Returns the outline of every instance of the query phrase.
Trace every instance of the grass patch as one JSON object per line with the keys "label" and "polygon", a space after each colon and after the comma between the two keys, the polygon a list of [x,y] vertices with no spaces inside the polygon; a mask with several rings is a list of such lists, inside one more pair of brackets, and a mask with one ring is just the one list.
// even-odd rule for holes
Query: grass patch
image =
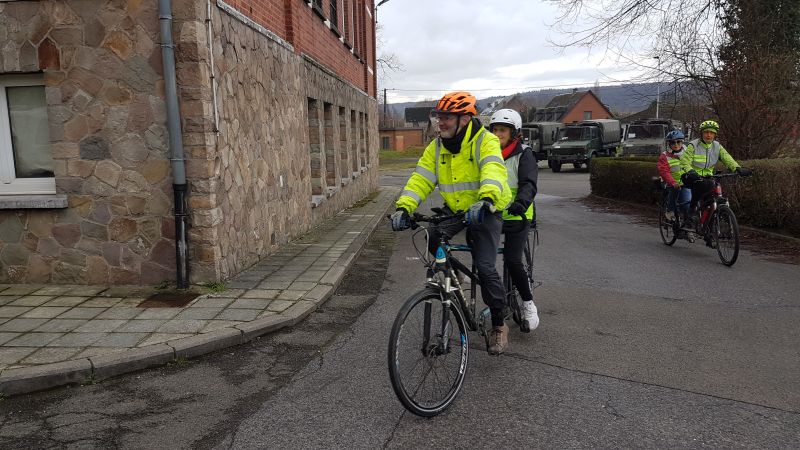
{"label": "grass patch", "polygon": [[412,158],[419,159],[422,155],[424,151],[425,147],[419,146],[410,146],[405,149],[400,151],[388,150],[379,150],[379,157],[381,162],[388,160],[406,158]]}
{"label": "grass patch", "polygon": [[210,292],[217,293],[225,291],[227,288],[226,283],[222,282],[207,282],[199,284],[201,286]]}
{"label": "grass patch", "polygon": [[366,205],[372,201],[378,196],[379,192],[376,190],[355,203],[349,208],[348,209],[358,208],[362,207]]}

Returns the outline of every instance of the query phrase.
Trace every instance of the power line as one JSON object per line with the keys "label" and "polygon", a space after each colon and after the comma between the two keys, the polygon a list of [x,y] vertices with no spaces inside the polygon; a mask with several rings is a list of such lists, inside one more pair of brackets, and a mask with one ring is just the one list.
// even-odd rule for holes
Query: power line
{"label": "power line", "polygon": [[[618,81],[588,83],[581,83],[537,86],[515,87],[482,88],[480,89],[456,89],[471,92],[496,91],[511,90],[521,91],[525,90],[548,89],[555,88],[578,87],[600,85],[610,86],[629,83],[633,83],[635,80],[630,80],[624,81],[620,80]],[[434,89],[415,89],[393,88],[385,88],[390,91],[409,92],[439,92],[457,90],[452,88]]]}

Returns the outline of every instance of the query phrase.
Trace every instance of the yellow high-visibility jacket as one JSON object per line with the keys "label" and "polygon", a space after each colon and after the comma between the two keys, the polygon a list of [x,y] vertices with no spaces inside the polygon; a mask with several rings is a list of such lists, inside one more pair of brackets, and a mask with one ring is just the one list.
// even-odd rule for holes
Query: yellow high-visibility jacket
{"label": "yellow high-visibility jacket", "polygon": [[[483,128],[476,119],[469,123],[459,154],[453,154],[442,145],[438,137],[427,146],[414,171],[409,179],[396,204],[410,213],[414,211],[437,186],[447,206],[454,212],[466,211],[471,205],[483,198],[490,198],[497,209],[505,209],[511,200],[512,194],[507,182],[507,172],[503,161],[498,138]],[[481,127],[474,135],[473,127]]]}
{"label": "yellow high-visibility jacket", "polygon": [[730,155],[719,142],[715,140],[708,144],[699,139],[693,139],[687,146],[680,158],[680,163],[683,174],[693,169],[701,176],[709,175],[713,174],[714,167],[719,160],[730,170],[735,170],[739,165]]}

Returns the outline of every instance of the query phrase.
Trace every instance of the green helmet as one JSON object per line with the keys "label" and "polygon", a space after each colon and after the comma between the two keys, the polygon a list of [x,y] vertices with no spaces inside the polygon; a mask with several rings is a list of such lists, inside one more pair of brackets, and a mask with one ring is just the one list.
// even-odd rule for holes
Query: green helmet
{"label": "green helmet", "polygon": [[702,134],[703,131],[709,130],[714,132],[718,134],[719,132],[719,126],[717,122],[712,120],[706,120],[700,124],[699,130]]}

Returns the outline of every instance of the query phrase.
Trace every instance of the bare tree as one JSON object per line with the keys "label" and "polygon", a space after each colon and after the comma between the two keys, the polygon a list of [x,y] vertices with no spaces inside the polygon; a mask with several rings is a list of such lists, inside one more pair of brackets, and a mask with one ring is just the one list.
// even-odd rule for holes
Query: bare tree
{"label": "bare tree", "polygon": [[768,157],[787,153],[784,147],[792,143],[790,135],[800,113],[798,106],[798,51],[800,47],[800,3],[793,0],[551,0],[561,7],[562,14],[553,26],[567,36],[566,40],[555,43],[564,47],[582,46],[594,51],[599,49],[619,62],[645,69],[639,81],[665,81],[671,83],[674,97],[691,106],[683,109],[689,115],[702,117],[703,110],[707,109],[706,118],[715,117],[720,120],[728,149],[739,158]]}

